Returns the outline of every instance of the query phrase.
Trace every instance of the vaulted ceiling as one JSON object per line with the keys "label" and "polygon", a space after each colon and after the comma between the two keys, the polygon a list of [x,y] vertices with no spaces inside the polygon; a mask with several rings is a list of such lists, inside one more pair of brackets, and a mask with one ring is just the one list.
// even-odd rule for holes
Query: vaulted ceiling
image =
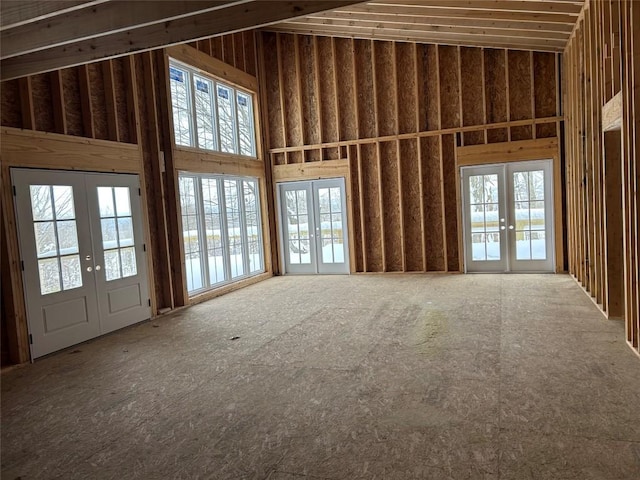
{"label": "vaulted ceiling", "polygon": [[473,46],[480,46],[550,51],[562,51],[566,45],[583,5],[582,0],[377,0],[310,15],[267,27],[267,30],[359,38],[366,38]]}
{"label": "vaulted ceiling", "polygon": [[262,27],[278,31],[361,38],[385,39],[432,43],[558,51],[563,51],[581,10],[583,0],[392,0],[363,2],[344,0],[302,0],[298,1],[264,0],[215,1],[211,0],[162,0],[1,0],[0,5],[0,75],[3,80],[52,70],[239,31]]}

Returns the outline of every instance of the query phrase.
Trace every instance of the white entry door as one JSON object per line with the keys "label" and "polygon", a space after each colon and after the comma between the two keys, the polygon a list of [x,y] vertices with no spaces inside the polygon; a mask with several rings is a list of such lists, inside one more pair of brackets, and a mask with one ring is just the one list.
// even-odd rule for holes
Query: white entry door
{"label": "white entry door", "polygon": [[280,216],[282,229],[281,236],[282,240],[285,272],[296,274],[349,274],[349,264],[345,185],[343,178],[312,181],[280,183],[279,188]]}
{"label": "white entry door", "polygon": [[41,356],[149,318],[150,314],[146,260],[139,190],[138,175],[103,174],[23,169],[11,169],[13,181],[32,358]]}
{"label": "white entry door", "polygon": [[465,258],[465,269],[469,272],[554,272],[552,161],[546,160],[461,168],[463,208]]}

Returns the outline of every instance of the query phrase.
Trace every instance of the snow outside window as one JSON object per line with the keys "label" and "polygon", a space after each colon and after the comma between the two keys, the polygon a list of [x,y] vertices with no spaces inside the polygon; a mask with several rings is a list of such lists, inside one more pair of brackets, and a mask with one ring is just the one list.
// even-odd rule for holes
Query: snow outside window
{"label": "snow outside window", "polygon": [[264,272],[263,245],[260,212],[260,200],[257,180],[253,178],[188,173],[184,172],[179,174],[179,181],[187,290],[191,294]]}
{"label": "snow outside window", "polygon": [[183,145],[208,150],[241,155],[256,158],[256,142],[253,103],[254,99],[252,94],[220,82],[209,76],[178,62],[170,61],[169,73],[175,140],[176,145]]}

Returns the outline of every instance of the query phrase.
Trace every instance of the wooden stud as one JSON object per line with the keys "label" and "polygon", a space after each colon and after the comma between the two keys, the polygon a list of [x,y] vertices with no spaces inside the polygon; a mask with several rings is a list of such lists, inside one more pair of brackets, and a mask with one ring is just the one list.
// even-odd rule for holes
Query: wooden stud
{"label": "wooden stud", "polygon": [[83,125],[83,131],[84,135],[90,138],[96,138],[95,131],[95,125],[93,119],[93,108],[91,100],[91,85],[89,77],[89,73],[87,65],[78,66],[80,96]]}
{"label": "wooden stud", "polygon": [[[281,118],[284,146],[289,146],[287,127],[285,117],[285,110],[284,89],[283,84],[284,80],[281,47],[281,35],[276,33],[276,48],[277,54],[278,76],[279,95]],[[289,164],[289,155],[285,153],[285,164]]]}
{"label": "wooden stud", "polygon": [[102,70],[104,82],[105,97],[107,112],[107,120],[109,139],[115,141],[120,141],[120,136],[119,132],[115,84],[113,73],[113,64],[111,60],[108,60],[102,63]]}
{"label": "wooden stud", "polygon": [[31,81],[31,77],[24,77],[19,80],[19,87],[22,118],[22,128],[32,130],[36,130],[35,116]]}
{"label": "wooden stud", "polygon": [[50,73],[52,100],[53,115],[54,121],[54,126],[57,133],[67,134],[67,126],[65,108],[64,92],[63,88],[62,71],[58,70]]}

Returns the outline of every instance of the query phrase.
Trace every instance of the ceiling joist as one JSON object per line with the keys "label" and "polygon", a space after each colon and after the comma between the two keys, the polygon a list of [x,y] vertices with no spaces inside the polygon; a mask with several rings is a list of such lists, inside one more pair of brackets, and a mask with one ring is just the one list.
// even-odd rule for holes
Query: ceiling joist
{"label": "ceiling joist", "polygon": [[281,23],[268,28],[275,31],[295,33],[417,42],[440,43],[453,45],[524,49],[529,50],[563,51],[583,5],[582,0],[382,0],[366,2]]}
{"label": "ceiling joist", "polygon": [[[85,29],[83,34],[75,36],[73,41],[69,38],[48,48],[33,50],[33,46],[28,48],[30,54],[19,50],[14,41],[11,57],[2,60],[0,72],[2,80],[6,80],[125,55],[235,32],[256,28],[352,4],[357,2],[346,0],[262,1],[227,1],[222,5],[214,6],[217,2],[198,1],[188,2],[154,2],[154,7],[169,9],[162,4],[174,4],[174,14],[181,8],[177,4],[185,4],[196,10],[194,14],[184,13],[161,19],[157,17],[142,24],[132,23],[129,28],[103,31],[97,36],[86,38],[90,29]],[[131,10],[127,7],[111,12],[113,25],[124,25]],[[92,29],[98,21],[105,26],[105,20],[92,16],[92,11],[87,13]],[[1,32],[0,40],[3,44],[5,36],[10,38],[12,29],[6,29]],[[71,12],[64,11],[62,20],[72,13],[82,14],[83,8]],[[104,7],[117,2],[106,2]],[[142,15],[142,10],[137,9],[138,15]],[[14,28],[24,28],[24,24]],[[51,16],[52,24],[56,17]],[[90,10],[99,6],[90,6]],[[43,37],[47,32],[40,32]]]}

